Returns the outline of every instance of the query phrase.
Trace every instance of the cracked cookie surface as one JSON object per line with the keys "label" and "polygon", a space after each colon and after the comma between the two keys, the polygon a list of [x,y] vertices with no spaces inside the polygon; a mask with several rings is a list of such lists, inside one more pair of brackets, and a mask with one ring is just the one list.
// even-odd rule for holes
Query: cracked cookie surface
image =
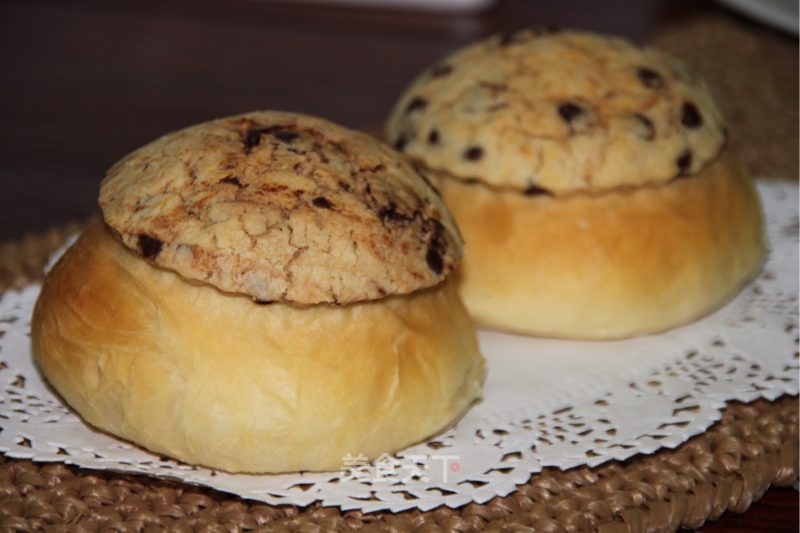
{"label": "cracked cookie surface", "polygon": [[391,148],[362,133],[352,131],[322,119],[296,114],[264,111],[212,121],[166,135],[126,156],[109,170],[101,185],[99,202],[106,222],[125,245],[156,265],[176,271],[187,279],[208,283],[223,291],[247,294],[262,304],[277,301],[305,304],[330,303],[341,304],[412,292],[439,283],[455,266],[462,255],[462,243],[453,222],[436,191],[415,168]]}
{"label": "cracked cookie surface", "polygon": [[387,123],[387,137],[394,146],[430,167],[464,179],[478,179],[489,184],[533,193],[548,192],[556,195],[669,182],[679,176],[695,174],[718,156],[727,138],[721,110],[704,83],[675,58],[652,49],[637,46],[623,39],[587,33],[535,28],[491,37],[458,51],[421,74],[402,95]]}

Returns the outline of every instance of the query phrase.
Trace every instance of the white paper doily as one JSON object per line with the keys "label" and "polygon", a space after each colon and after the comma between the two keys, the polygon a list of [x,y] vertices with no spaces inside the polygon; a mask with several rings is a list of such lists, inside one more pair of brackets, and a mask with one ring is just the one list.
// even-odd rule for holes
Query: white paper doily
{"label": "white paper doily", "polygon": [[798,393],[798,189],[795,184],[762,182],[758,185],[767,217],[770,257],[759,277],[723,309],[691,325],[659,335],[612,342],[575,342],[529,338],[486,331],[480,332],[481,345],[490,367],[484,397],[452,430],[392,457],[386,456],[369,466],[359,457],[343,457],[343,472],[262,476],[225,474],[164,459],[88,427],[49,390],[31,362],[28,321],[40,287],[36,285],[5,294],[0,302],[0,450],[12,457],[64,462],[97,469],[106,469],[179,479],[274,504],[306,505],[314,502],[362,511],[420,509],[485,502],[497,495],[507,495],[547,465],[564,469],[584,464],[594,466],[613,459],[622,460],[636,454],[676,447],[716,422],[727,400],[750,401]]}

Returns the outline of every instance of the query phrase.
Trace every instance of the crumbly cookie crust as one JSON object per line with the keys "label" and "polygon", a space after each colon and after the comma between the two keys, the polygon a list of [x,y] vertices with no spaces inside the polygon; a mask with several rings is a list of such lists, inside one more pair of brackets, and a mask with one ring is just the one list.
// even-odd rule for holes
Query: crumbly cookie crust
{"label": "crumbly cookie crust", "polygon": [[462,254],[462,243],[453,222],[440,197],[419,171],[391,148],[368,136],[320,119],[302,115],[267,111],[216,120],[166,135],[125,157],[111,168],[101,186],[99,202],[106,222],[126,246],[158,266],[172,269],[188,279],[208,283],[224,291],[247,294],[260,302],[285,301],[299,304],[346,303],[406,293],[437,284],[453,269]]}

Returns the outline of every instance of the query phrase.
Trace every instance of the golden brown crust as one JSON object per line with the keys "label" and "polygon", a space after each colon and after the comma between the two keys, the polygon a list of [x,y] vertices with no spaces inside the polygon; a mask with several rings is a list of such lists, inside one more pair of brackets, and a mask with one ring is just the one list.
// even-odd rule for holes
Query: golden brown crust
{"label": "golden brown crust", "polygon": [[479,395],[484,371],[473,328],[451,282],[409,295],[343,306],[319,305],[301,308],[286,304],[258,305],[245,296],[223,293],[203,283],[189,283],[171,271],[151,266],[119,244],[102,224],[90,228],[49,273],[34,312],[31,331],[35,358],[45,375],[67,402],[93,425],[183,461],[232,471],[265,472],[341,469],[344,455],[361,453],[371,458],[409,445],[446,427]]}
{"label": "golden brown crust", "polygon": [[501,190],[446,177],[441,180],[440,188],[459,225],[467,245],[467,255],[458,270],[464,302],[475,319],[482,324],[524,333],[573,338],[602,339],[657,332],[701,317],[723,303],[757,272],[764,258],[765,245],[760,207],[753,185],[737,163],[725,155],[697,175],[661,186],[623,189],[598,195],[577,195],[557,199],[546,195],[526,196],[512,190]]}
{"label": "golden brown crust", "polygon": [[557,195],[667,182],[679,175],[693,175],[718,156],[726,137],[721,111],[705,84],[675,58],[652,49],[635,46],[624,39],[574,31],[557,32],[536,28],[484,39],[449,56],[417,78],[399,100],[387,124],[387,139],[415,159],[462,179],[475,178],[492,185],[519,189],[543,189]]}
{"label": "golden brown crust", "polygon": [[131,154],[111,168],[101,186],[100,203],[104,217],[125,245],[159,266],[170,268],[187,278],[208,283],[224,291],[247,294],[258,300],[311,304],[323,302],[345,303],[407,293],[440,283],[455,266],[462,252],[459,236],[438,195],[408,162],[388,147],[370,137],[317,118],[280,112],[258,112],[209,122],[164,136]]}

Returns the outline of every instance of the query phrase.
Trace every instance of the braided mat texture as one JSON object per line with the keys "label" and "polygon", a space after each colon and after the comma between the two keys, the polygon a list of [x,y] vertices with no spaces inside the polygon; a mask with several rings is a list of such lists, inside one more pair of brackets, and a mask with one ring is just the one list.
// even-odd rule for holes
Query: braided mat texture
{"label": "braided mat texture", "polygon": [[[483,505],[471,504],[459,509],[364,514],[313,505],[303,508],[252,503],[209,489],[144,477],[86,470],[68,466],[10,459],[0,455],[0,531],[25,531],[46,530],[139,532],[168,530],[177,531],[386,531],[407,532],[493,530],[550,532],[598,531],[603,533],[674,530],[681,526],[695,528],[727,511],[743,512],[772,485],[791,485],[798,477],[798,397],[784,397],[775,402],[731,403],[720,422],[703,435],[695,437],[677,449],[593,468],[578,468],[563,472],[548,468],[507,497],[498,497]],[[14,289],[41,278],[41,270],[49,255],[71,234],[81,229],[77,224],[0,246],[0,290]]]}

